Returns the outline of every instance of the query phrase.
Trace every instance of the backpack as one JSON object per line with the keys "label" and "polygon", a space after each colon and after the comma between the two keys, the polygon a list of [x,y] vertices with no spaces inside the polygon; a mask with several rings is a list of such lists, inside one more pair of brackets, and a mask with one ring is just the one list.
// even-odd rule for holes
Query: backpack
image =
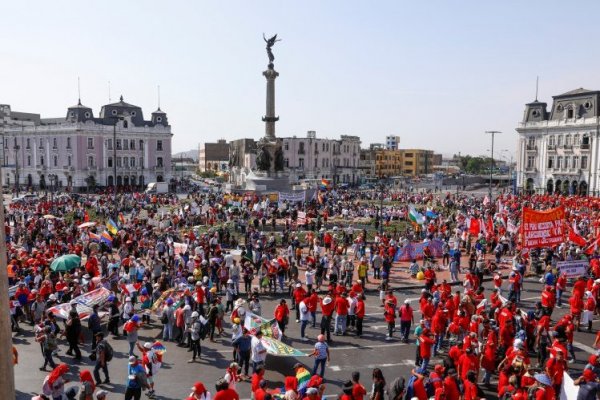
{"label": "backpack", "polygon": [[114,355],[114,351],[111,345],[106,341],[104,341],[105,351],[105,360],[106,362],[110,362],[113,358]]}
{"label": "backpack", "polygon": [[527,399],[530,400],[536,400],[536,395],[539,390],[544,390],[544,392],[545,392],[544,388],[537,386],[532,386],[534,387],[530,387],[527,392]]}

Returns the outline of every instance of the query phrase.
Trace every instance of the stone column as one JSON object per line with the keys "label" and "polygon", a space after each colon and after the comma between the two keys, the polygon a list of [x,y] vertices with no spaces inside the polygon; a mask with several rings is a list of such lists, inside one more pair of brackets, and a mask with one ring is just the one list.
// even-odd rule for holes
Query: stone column
{"label": "stone column", "polygon": [[267,70],[263,72],[263,74],[267,80],[266,93],[266,115],[262,119],[265,123],[265,138],[271,141],[275,141],[275,122],[280,119],[275,114],[275,79],[279,76],[278,72],[274,70],[274,65],[270,63]]}

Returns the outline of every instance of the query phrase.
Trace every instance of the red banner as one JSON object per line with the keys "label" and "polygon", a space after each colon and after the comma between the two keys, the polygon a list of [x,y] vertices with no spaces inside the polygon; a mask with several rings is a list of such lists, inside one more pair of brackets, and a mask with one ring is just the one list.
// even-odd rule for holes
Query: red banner
{"label": "red banner", "polygon": [[538,211],[524,207],[523,211],[521,228],[523,235],[523,248],[551,247],[560,244],[564,239],[564,229],[563,227],[565,216],[564,208],[561,206],[556,208],[544,211]]}

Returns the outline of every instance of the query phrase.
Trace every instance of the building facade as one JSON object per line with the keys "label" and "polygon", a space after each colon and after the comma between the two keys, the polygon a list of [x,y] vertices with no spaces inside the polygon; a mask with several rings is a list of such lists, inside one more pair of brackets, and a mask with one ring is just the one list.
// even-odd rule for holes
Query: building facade
{"label": "building facade", "polygon": [[516,182],[518,190],[533,193],[589,194],[596,195],[600,193],[599,170],[600,104],[600,91],[596,91],[580,88],[553,97],[551,108],[547,111],[547,103],[538,101],[526,104],[523,119],[516,130],[519,134],[517,147]]}
{"label": "building facade", "polygon": [[68,108],[65,118],[41,118],[39,114],[15,112],[7,105],[0,105],[0,118],[3,140],[1,155],[3,180],[4,185],[45,189],[49,185],[76,190],[99,186],[143,187],[149,182],[169,181],[172,177],[171,164],[171,130],[166,113],[159,109],[152,113],[150,120],[145,120],[140,107],[124,102],[122,95],[120,101],[102,106],[98,117],[94,116],[92,109],[79,103]]}
{"label": "building facade", "polygon": [[400,136],[399,136],[390,135],[386,136],[386,149],[391,150],[395,150],[399,149],[400,143]]}
{"label": "building facade", "polygon": [[346,184],[352,185],[360,183],[360,173],[359,164],[361,139],[357,136],[341,135],[339,139],[317,138],[315,131],[308,131],[306,137],[292,137],[282,138],[283,145],[284,165],[286,170],[290,175],[290,181],[330,179],[335,184]]}
{"label": "building facade", "polygon": [[201,143],[199,150],[199,162],[198,167],[201,172],[211,171],[216,173],[219,172],[227,172],[229,169],[229,164],[230,146],[223,138],[214,143]]}
{"label": "building facade", "polygon": [[361,167],[368,172],[368,177],[391,177],[400,176],[411,177],[430,174],[434,172],[434,166],[441,164],[442,154],[435,154],[433,150],[415,149],[388,149],[386,144],[386,149],[379,146],[373,146],[368,150],[364,150],[361,155]]}

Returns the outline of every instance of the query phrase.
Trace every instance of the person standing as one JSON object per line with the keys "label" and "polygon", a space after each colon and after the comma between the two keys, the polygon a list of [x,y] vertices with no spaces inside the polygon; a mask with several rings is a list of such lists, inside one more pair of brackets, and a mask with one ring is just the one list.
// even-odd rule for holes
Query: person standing
{"label": "person standing", "polygon": [[175,322],[175,316],[173,308],[173,299],[169,297],[166,301],[166,305],[163,308],[162,312],[161,321],[163,325],[163,341],[169,341],[173,339],[173,326]]}
{"label": "person standing", "polygon": [[119,337],[118,329],[120,317],[120,311],[118,306],[118,302],[117,298],[113,296],[111,300],[109,297],[110,306],[109,304],[109,314],[108,331],[115,337]]}
{"label": "person standing", "polygon": [[97,345],[95,350],[96,356],[95,363],[95,367],[93,372],[96,383],[97,386],[102,384],[99,371],[102,369],[105,377],[104,383],[110,383],[110,380],[108,370],[108,364],[110,356],[109,354],[110,352],[109,345],[104,339],[104,335],[101,331],[96,334]]}
{"label": "person standing", "polygon": [[285,336],[285,332],[286,326],[289,320],[289,309],[286,303],[286,299],[281,299],[279,304],[276,308],[274,312],[274,316],[279,326],[283,336]]}
{"label": "person standing", "polygon": [[411,326],[414,322],[413,308],[410,305],[410,300],[406,299],[403,305],[399,308],[400,324],[400,333],[401,339],[404,343],[408,343],[408,338],[411,330]]}
{"label": "person standing", "polygon": [[[330,355],[328,346],[325,342],[325,338],[323,334],[319,334],[317,338],[317,343],[315,343],[314,350],[311,356],[315,357],[315,361],[314,366],[312,373],[314,375],[318,374],[322,378],[324,378],[325,367],[326,363],[330,361]],[[318,373],[319,366],[321,371]]]}
{"label": "person standing", "polygon": [[307,305],[308,297],[303,298],[297,305],[297,309],[299,310],[300,316],[301,329],[300,332],[302,341],[308,341],[305,331],[310,319],[310,313]]}
{"label": "person standing", "polygon": [[246,328],[242,328],[242,335],[234,340],[233,345],[236,350],[237,358],[237,363],[239,364],[239,368],[240,374],[243,369],[243,373],[240,377],[243,379],[249,379],[249,366],[251,350],[252,343],[252,339],[249,334],[248,330]]}
{"label": "person standing", "polygon": [[138,339],[138,331],[140,326],[139,321],[139,315],[133,315],[129,321],[124,324],[124,331],[126,332],[129,349],[129,355],[132,356],[134,355],[133,351]]}
{"label": "person standing", "polygon": [[92,344],[91,348],[92,352],[95,351],[97,344],[96,338],[96,334],[102,331],[101,322],[98,312],[99,308],[99,304],[93,305],[93,311],[90,315],[88,319],[88,327],[92,334]]}
{"label": "person standing", "polygon": [[192,359],[188,360],[188,363],[194,363],[197,357],[199,359],[201,355],[201,345],[200,343],[201,339],[202,323],[199,317],[200,315],[198,311],[194,311],[191,315],[191,321],[189,329],[190,337],[190,347],[192,351]]}
{"label": "person standing", "polygon": [[375,368],[372,373],[373,387],[371,395],[371,400],[385,400],[385,392],[386,382],[381,370],[379,368]]}
{"label": "person standing", "polygon": [[334,330],[337,335],[346,335],[346,322],[348,313],[349,305],[347,300],[347,296],[344,292],[341,295],[336,297],[335,304],[336,317],[335,322],[335,326]]}
{"label": "person standing", "polygon": [[357,296],[357,300],[355,313],[356,319],[356,336],[360,338],[363,333],[363,322],[366,312],[365,297],[362,293]]}
{"label": "person standing", "polygon": [[66,322],[65,333],[69,348],[66,354],[71,356],[74,355],[76,360],[81,360],[82,357],[81,352],[78,346],[81,332],[81,323],[77,311],[69,311],[69,317]]}
{"label": "person standing", "polygon": [[256,372],[259,366],[262,367],[266,359],[267,353],[266,349],[262,343],[261,338],[262,340],[262,331],[258,330],[255,335],[251,340],[251,357],[253,373],[257,373]]}
{"label": "person standing", "polygon": [[126,383],[125,400],[140,400],[142,391],[142,389],[148,388],[147,378],[144,369],[138,360],[136,356],[130,356],[128,364],[128,372],[127,379]]}

